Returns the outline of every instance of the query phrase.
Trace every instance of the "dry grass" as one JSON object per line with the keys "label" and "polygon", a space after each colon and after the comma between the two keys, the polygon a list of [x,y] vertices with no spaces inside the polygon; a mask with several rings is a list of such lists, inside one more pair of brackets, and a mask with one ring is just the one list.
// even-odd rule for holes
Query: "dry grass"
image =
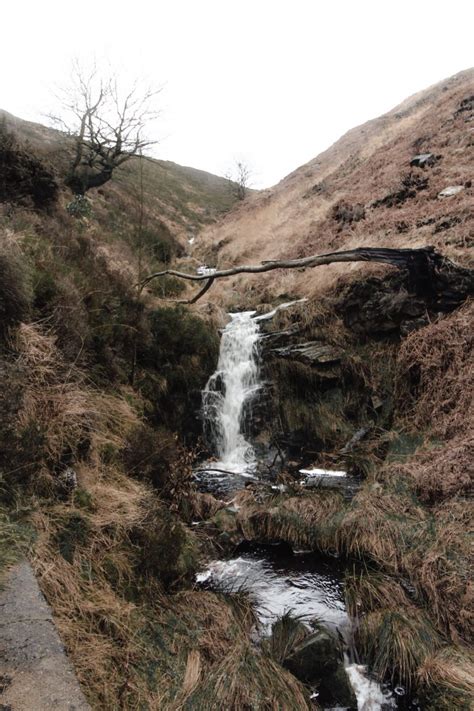
{"label": "dry grass", "polygon": [[188,700],[185,708],[201,711],[220,711],[224,709],[232,709],[236,711],[245,711],[249,709],[260,709],[264,711],[298,711],[311,708],[307,693],[302,684],[288,672],[271,659],[256,652],[248,641],[243,641],[239,644],[234,645],[227,655],[207,676],[205,682]]}
{"label": "dry grass", "polygon": [[355,619],[366,613],[375,611],[381,608],[397,607],[403,609],[409,602],[407,597],[401,585],[393,578],[380,572],[365,570],[346,574],[344,587],[346,604],[349,615]]}
{"label": "dry grass", "polygon": [[53,466],[59,465],[63,454],[75,452],[80,444],[86,442],[90,458],[98,458],[106,448],[122,448],[125,444],[126,436],[138,422],[137,414],[123,397],[102,392],[87,385],[81,372],[64,362],[53,335],[46,333],[39,324],[21,324],[15,333],[11,344],[17,354],[17,365],[24,375],[24,393],[17,423],[18,430],[25,431],[32,427],[41,435],[42,451],[40,466],[47,477]]}
{"label": "dry grass", "polygon": [[381,680],[390,676],[393,682],[398,682],[412,686],[416,685],[418,670],[425,660],[441,646],[442,640],[430,622],[421,611],[411,606],[399,608],[392,605],[388,608],[379,610],[370,613],[362,619],[357,630],[357,639],[364,656],[370,661],[371,667]]}
{"label": "dry grass", "polygon": [[387,491],[378,482],[368,481],[355,498],[347,514],[342,522],[340,535],[344,543],[344,549],[349,553],[361,558],[368,556],[388,572],[399,572],[403,571],[402,556],[407,547],[415,545],[424,535],[426,528],[426,513],[416,502],[403,496],[405,492]]}
{"label": "dry grass", "polygon": [[418,678],[421,684],[437,694],[437,698],[432,708],[442,709],[448,711],[458,711],[470,709],[474,693],[474,661],[472,650],[465,647],[444,647],[443,649],[428,656],[418,671]]}
{"label": "dry grass", "polygon": [[[400,348],[398,359],[398,388],[399,410],[405,417],[406,426],[419,430],[429,429],[432,434],[446,439],[460,434],[472,439],[472,431],[474,395],[474,361],[473,352],[474,338],[472,326],[474,319],[474,302],[471,301],[449,316],[423,329],[414,332],[405,339]],[[407,389],[407,375],[411,383],[411,396]]]}
{"label": "dry grass", "polygon": [[291,611],[287,611],[272,624],[272,632],[270,638],[264,642],[264,648],[267,654],[278,663],[283,664],[300,642],[302,642],[308,635],[308,629],[301,621],[301,617],[295,616]]}
{"label": "dry grass", "polygon": [[403,564],[413,582],[425,597],[428,609],[442,631],[448,634],[455,643],[463,640],[470,641],[474,638],[473,577],[474,572],[472,557],[472,535],[474,531],[474,522],[472,505],[469,501],[454,499],[442,504],[433,511],[427,534],[417,547],[409,548],[405,551]]}
{"label": "dry grass", "polygon": [[239,498],[239,502],[242,506],[237,515],[237,521],[246,539],[250,540],[285,541],[298,548],[309,548],[329,553],[340,550],[341,544],[338,535],[340,523],[344,515],[345,503],[340,493],[327,491],[319,493],[288,497],[277,497],[262,504],[254,503],[243,497]]}

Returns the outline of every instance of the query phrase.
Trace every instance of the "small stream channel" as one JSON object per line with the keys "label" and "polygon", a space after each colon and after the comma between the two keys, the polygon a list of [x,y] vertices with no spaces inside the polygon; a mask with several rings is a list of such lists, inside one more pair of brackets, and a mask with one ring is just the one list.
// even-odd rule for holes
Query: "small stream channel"
{"label": "small stream channel", "polygon": [[[312,622],[322,624],[342,640],[345,648],[345,669],[357,699],[357,711],[387,711],[391,709],[411,708],[393,691],[380,685],[368,676],[364,667],[356,663],[351,648],[351,625],[344,603],[344,565],[336,559],[324,558],[309,552],[294,552],[286,545],[265,546],[243,543],[230,559],[213,561],[206,570],[198,575],[198,583],[216,590],[230,591],[240,589],[248,590],[254,599],[262,637],[270,634],[272,623],[286,612],[291,611],[311,629]],[[255,312],[230,313],[230,321],[222,333],[219,359],[216,371],[209,380],[203,394],[203,414],[205,435],[216,453],[216,460],[202,464],[196,474],[200,489],[228,500],[250,480],[258,478],[258,459],[252,445],[245,436],[246,425],[252,416],[252,404],[263,385],[260,379],[258,345],[260,334],[260,322],[274,315],[255,316]],[[331,473],[315,471],[314,476],[330,477]]]}

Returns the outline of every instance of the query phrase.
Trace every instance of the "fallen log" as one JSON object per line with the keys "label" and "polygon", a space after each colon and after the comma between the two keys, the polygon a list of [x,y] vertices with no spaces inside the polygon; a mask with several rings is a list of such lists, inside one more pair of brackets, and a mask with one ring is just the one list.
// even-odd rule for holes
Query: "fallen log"
{"label": "fallen log", "polygon": [[465,299],[469,295],[474,293],[474,271],[457,265],[439,253],[431,246],[413,249],[405,248],[396,249],[364,247],[343,251],[305,257],[297,259],[265,261],[256,265],[242,265],[214,271],[210,274],[191,274],[173,269],[169,269],[149,275],[139,283],[140,291],[154,279],[168,275],[194,282],[206,281],[203,288],[189,300],[172,300],[176,303],[194,304],[210,289],[215,280],[242,274],[258,274],[279,269],[293,269],[312,268],[333,263],[356,262],[370,262],[386,264],[407,271],[407,287],[415,294],[422,295],[435,305],[439,300],[439,308],[449,310]]}

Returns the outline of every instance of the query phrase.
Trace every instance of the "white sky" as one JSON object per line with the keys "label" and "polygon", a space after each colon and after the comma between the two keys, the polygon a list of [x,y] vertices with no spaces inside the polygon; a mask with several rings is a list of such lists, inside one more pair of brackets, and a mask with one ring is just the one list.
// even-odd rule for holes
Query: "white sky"
{"label": "white sky", "polygon": [[386,111],[411,94],[474,64],[474,2],[470,0],[299,0],[133,0],[80,0],[76,3],[59,0],[0,0],[1,39],[0,44],[0,107],[23,118],[38,120],[52,107],[51,88],[66,81],[72,59],[107,61],[118,73],[127,72],[164,87],[158,99],[162,115],[151,131],[160,142],[153,155],[223,175],[235,158],[244,159],[254,169],[253,187],[268,187],[322,151],[347,130]]}

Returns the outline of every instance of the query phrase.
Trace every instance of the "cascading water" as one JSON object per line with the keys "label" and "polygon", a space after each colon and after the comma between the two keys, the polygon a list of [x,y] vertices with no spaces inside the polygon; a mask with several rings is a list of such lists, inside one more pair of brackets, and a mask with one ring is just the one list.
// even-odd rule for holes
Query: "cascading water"
{"label": "cascading water", "polygon": [[246,440],[243,430],[248,406],[260,388],[258,360],[259,323],[253,318],[255,311],[230,314],[231,319],[222,334],[219,358],[216,372],[210,377],[202,396],[202,406],[205,431],[211,445],[215,448],[220,461],[212,466],[240,474],[251,473],[255,468],[256,464],[253,446]]}
{"label": "cascading water", "polygon": [[[245,424],[251,413],[250,407],[262,384],[259,377],[258,346],[261,322],[270,319],[278,309],[255,318],[255,311],[231,314],[231,319],[222,334],[217,370],[210,378],[202,395],[202,410],[205,433],[219,460],[203,465],[196,475],[203,488],[219,495],[234,492],[241,486],[240,476],[252,476],[258,464],[252,444],[245,437]],[[256,599],[256,611],[264,630],[268,633],[273,621],[290,607],[300,615],[316,616],[330,627],[336,628],[343,637],[347,635],[350,623],[344,608],[341,584],[329,570],[313,570],[316,564],[313,560],[294,556],[292,561],[272,563],[271,556],[260,551],[255,555],[249,554],[225,561],[214,561],[206,571],[198,576],[198,581],[210,583],[217,589],[229,589],[227,583],[250,590]],[[364,666],[350,664],[346,659],[346,670],[356,695],[359,711],[388,711],[396,708],[397,704],[393,695],[367,676]],[[324,470],[301,470],[311,476],[329,474]],[[330,472],[334,475],[345,476],[345,472]],[[278,308],[291,306],[292,302]]]}

